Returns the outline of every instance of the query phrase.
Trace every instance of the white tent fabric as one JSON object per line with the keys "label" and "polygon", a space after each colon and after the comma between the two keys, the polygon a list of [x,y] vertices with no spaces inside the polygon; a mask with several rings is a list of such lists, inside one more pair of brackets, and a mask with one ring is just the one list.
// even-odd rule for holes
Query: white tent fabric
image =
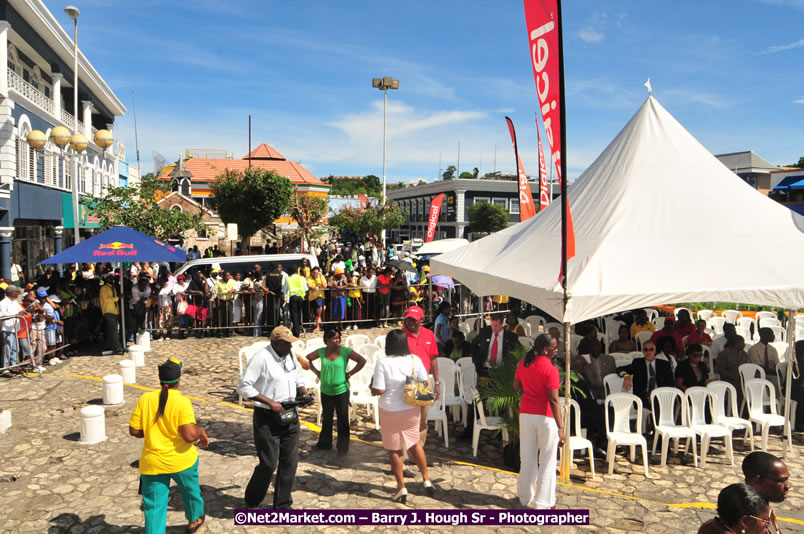
{"label": "white tent fabric", "polygon": [[576,256],[568,261],[569,304],[564,314],[562,289],[557,278],[560,269],[561,203],[556,201],[533,218],[431,260],[432,274],[448,274],[480,295],[510,295],[531,303],[557,318],[574,323],[609,313],[653,305],[697,301],[739,302],[799,309],[804,305],[804,218],[753,189],[717,160],[651,96],[591,166],[568,189],[576,239]]}

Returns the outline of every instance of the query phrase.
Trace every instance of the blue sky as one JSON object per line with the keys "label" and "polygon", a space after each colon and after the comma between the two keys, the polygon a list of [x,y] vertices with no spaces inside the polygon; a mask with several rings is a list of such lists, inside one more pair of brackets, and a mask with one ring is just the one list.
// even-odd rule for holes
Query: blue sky
{"label": "blue sky", "polygon": [[[254,146],[265,141],[318,176],[378,174],[382,171],[382,92],[371,87],[371,78],[389,75],[400,80],[400,91],[388,91],[388,181],[436,178],[440,167],[456,163],[461,142],[460,169],[490,172],[495,169],[513,173],[515,160],[504,118],[508,114],[516,125],[522,161],[528,174],[538,173],[535,113],[537,101],[529,55],[523,7],[521,0],[474,1],[342,2],[210,1],[177,2],[88,0],[80,3],[79,46],[130,111],[115,124],[115,135],[126,143],[130,161],[134,160],[133,90],[136,94],[140,149],[143,171],[152,170],[152,150],[173,161],[184,148],[219,148],[241,157],[248,149],[247,121],[252,114]],[[719,0],[664,2],[613,0],[565,0],[564,31],[568,132],[567,160],[571,179],[581,174],[641,105],[648,93],[642,83],[650,76],[655,97],[714,154],[752,149],[774,164],[793,163],[804,154],[803,0]],[[46,3],[72,35],[61,5]]]}

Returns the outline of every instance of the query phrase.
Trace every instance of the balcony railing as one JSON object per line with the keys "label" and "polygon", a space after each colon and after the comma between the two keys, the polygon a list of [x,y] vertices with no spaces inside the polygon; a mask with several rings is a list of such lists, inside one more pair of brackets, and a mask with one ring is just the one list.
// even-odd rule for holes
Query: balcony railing
{"label": "balcony railing", "polygon": [[74,117],[65,110],[63,108],[61,111],[61,120],[67,127],[71,132],[76,132],[83,133],[84,126],[82,122],[78,120],[78,126],[76,129],[76,122]]}
{"label": "balcony railing", "polygon": [[53,114],[54,105],[53,101],[31,84],[27,82],[20,76],[10,68],[7,68],[8,72],[8,82],[10,87],[18,92],[24,97],[51,115]]}

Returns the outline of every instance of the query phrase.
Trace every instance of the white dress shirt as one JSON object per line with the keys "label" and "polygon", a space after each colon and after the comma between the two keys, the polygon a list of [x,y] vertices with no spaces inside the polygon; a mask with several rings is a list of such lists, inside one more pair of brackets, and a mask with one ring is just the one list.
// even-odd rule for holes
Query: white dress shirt
{"label": "white dress shirt", "polygon": [[[489,339],[489,347],[487,365],[489,367],[494,367],[496,363],[502,361],[503,353],[503,349],[504,331],[499,332],[501,333],[495,334],[492,330],[491,336]],[[496,361],[492,354],[492,350],[494,343],[495,336],[497,336],[497,348]]]}
{"label": "white dress shirt", "polygon": [[[270,344],[269,346],[255,354],[248,363],[246,369],[237,384],[237,389],[241,396],[249,399],[260,394],[276,402],[280,403],[295,399],[297,395],[297,388],[304,386],[304,380],[293,354],[289,354],[283,358],[278,355]],[[255,406],[270,410],[270,406],[258,401],[253,401]]]}
{"label": "white dress shirt", "polygon": [[[18,315],[22,312],[21,306],[16,300],[12,300],[7,296],[0,301],[0,316],[6,317]],[[7,319],[2,321],[2,331],[9,332],[17,332],[19,325],[19,319]]]}

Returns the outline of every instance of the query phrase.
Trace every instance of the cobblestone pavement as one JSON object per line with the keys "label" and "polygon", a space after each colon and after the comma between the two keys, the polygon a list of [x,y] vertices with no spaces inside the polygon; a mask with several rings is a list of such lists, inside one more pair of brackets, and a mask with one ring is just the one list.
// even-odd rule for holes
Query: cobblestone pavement
{"label": "cobblestone pavement", "polygon": [[[237,350],[254,340],[246,337],[226,338],[152,341],[152,351],[146,354],[146,367],[137,368],[137,386],[125,386],[125,404],[105,409],[107,440],[97,445],[79,444],[79,409],[89,403],[101,403],[102,385],[98,377],[119,372],[120,356],[79,356],[51,369],[42,379],[36,375],[0,380],[0,408],[12,410],[13,426],[0,437],[0,492],[4,497],[0,532],[96,533],[139,532],[143,524],[136,466],[143,442],[127,435],[127,420],[143,388],[158,388],[156,365],[173,355],[185,362],[181,390],[192,398],[198,422],[206,428],[212,444],[200,453],[200,474],[207,515],[206,532],[285,532],[294,527],[235,527],[232,510],[243,506],[242,494],[256,462],[252,439],[251,412],[238,405],[234,389],[238,373]],[[721,443],[711,446],[706,469],[692,467],[691,457],[671,454],[667,468],[652,464],[648,478],[641,474],[639,455],[633,466],[623,454],[618,455],[614,475],[607,475],[606,464],[598,458],[596,480],[591,479],[586,458],[576,458],[571,484],[558,486],[558,507],[591,509],[590,527],[563,527],[561,532],[649,532],[653,534],[692,532],[715,512],[710,508],[722,486],[741,481],[739,466],[747,450],[741,439],[735,439],[735,465],[726,462]],[[372,420],[360,407],[349,455],[341,460],[332,453],[301,454],[294,494],[294,507],[303,509],[338,508],[387,509],[404,507],[389,500],[396,487]],[[419,509],[442,508],[518,508],[515,474],[502,470],[502,443],[484,431],[477,458],[472,457],[471,442],[458,439],[461,428],[450,423],[450,444],[447,448],[432,429],[426,447],[431,476],[441,490],[432,498],[425,496],[420,478],[409,478],[407,507]],[[804,513],[799,505],[804,461],[797,456],[788,460],[794,486],[788,501],[776,507],[786,532],[804,532]],[[168,516],[169,532],[183,532],[186,524],[180,497],[173,487]],[[467,532],[521,532],[538,530],[532,527],[457,527]],[[301,448],[312,446],[317,438],[315,424],[302,426]],[[374,531],[384,527],[327,527],[326,532]],[[454,527],[405,527],[412,532],[441,532]],[[781,455],[781,439],[771,436],[770,451]],[[315,411],[306,409],[302,419],[314,424]],[[795,435],[796,452],[801,451],[802,435]],[[301,527],[308,531],[326,530],[322,527]]]}

